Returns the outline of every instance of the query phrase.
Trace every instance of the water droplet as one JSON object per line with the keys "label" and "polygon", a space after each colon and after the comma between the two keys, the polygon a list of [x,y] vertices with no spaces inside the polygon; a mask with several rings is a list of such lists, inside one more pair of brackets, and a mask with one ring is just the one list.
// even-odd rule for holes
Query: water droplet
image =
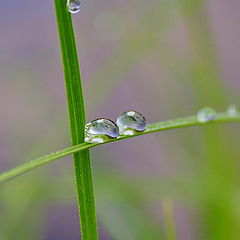
{"label": "water droplet", "polygon": [[133,135],[138,132],[144,131],[146,127],[145,118],[143,115],[135,111],[128,111],[123,113],[117,118],[117,122],[116,122],[119,128],[119,131],[120,135]]}
{"label": "water droplet", "polygon": [[79,0],[67,0],[67,6],[68,8],[70,13],[74,14],[79,12],[80,10],[81,4]]}
{"label": "water droplet", "polygon": [[236,105],[230,105],[228,108],[227,112],[229,116],[233,117],[237,115],[238,113],[238,109]]}
{"label": "water droplet", "polygon": [[197,116],[199,122],[204,123],[214,120],[216,117],[216,112],[214,111],[215,110],[209,107],[206,107],[198,111]]}
{"label": "water droplet", "polygon": [[90,122],[85,125],[85,142],[92,143],[102,143],[107,141],[111,139],[117,138],[119,135],[119,131],[118,127],[114,122],[109,119],[101,118],[102,119],[97,119]]}

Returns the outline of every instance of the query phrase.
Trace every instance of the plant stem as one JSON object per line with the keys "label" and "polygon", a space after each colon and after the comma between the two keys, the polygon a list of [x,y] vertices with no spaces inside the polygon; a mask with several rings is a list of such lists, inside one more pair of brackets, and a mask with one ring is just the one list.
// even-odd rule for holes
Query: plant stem
{"label": "plant stem", "polygon": [[165,221],[166,228],[165,226],[166,232],[166,240],[176,240],[175,225],[174,214],[173,207],[173,203],[171,199],[172,198],[167,197],[163,197],[165,198],[162,201],[162,205]]}
{"label": "plant stem", "polygon": [[196,116],[191,116],[183,118],[172,120],[157,123],[148,125],[146,130],[144,132],[140,132],[134,135],[130,136],[123,136],[117,139],[113,139],[103,143],[99,144],[95,144],[83,143],[73,146],[39,158],[26,163],[7,171],[0,174],[0,183],[10,179],[45,164],[52,162],[57,159],[79,152],[81,152],[96,146],[118,141],[134,137],[151,133],[178,128],[180,128],[201,125],[205,125],[218,123],[231,122],[240,122],[240,113],[233,117],[231,117],[226,113],[216,113],[216,119],[212,121],[205,123],[200,123]]}
{"label": "plant stem", "polygon": [[[65,76],[65,81],[70,122],[72,144],[75,145],[83,143],[84,141],[85,113],[83,96],[79,66],[77,51],[71,17],[70,13],[68,11],[65,0],[54,0],[55,4],[55,8],[62,53],[62,57]],[[94,240],[98,239],[96,218],[94,198],[92,179],[92,174],[89,150],[87,149],[73,155],[74,159],[77,194],[81,227],[81,235],[83,240]]]}

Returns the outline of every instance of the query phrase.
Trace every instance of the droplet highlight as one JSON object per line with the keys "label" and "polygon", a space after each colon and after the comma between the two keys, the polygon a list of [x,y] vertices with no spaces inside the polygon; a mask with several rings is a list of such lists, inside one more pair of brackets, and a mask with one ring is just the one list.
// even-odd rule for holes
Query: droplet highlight
{"label": "droplet highlight", "polygon": [[230,105],[228,108],[227,112],[230,117],[235,117],[238,113],[238,109],[236,105]]}
{"label": "droplet highlight", "polygon": [[119,135],[119,129],[117,125],[111,120],[110,119],[100,118],[102,119],[97,119],[90,122],[85,125],[85,142],[92,143],[102,143],[107,141],[111,139],[117,138]]}
{"label": "droplet highlight", "polygon": [[207,123],[205,122],[213,121],[216,117],[216,112],[214,111],[215,110],[209,107],[206,107],[198,111],[197,116],[198,121],[202,123]]}
{"label": "droplet highlight", "polygon": [[121,135],[133,135],[137,133],[138,132],[144,131],[146,127],[146,123],[145,118],[143,115],[138,112],[134,111],[128,111],[123,113],[117,118],[117,119],[116,123],[119,129],[120,136]]}
{"label": "droplet highlight", "polygon": [[67,0],[67,6],[70,13],[75,14],[79,12],[81,7],[81,4],[79,0]]}

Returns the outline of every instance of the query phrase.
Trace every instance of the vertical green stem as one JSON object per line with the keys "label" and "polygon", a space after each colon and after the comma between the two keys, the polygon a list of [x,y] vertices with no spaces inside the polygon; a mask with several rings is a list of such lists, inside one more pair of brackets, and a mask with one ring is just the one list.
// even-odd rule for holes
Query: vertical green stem
{"label": "vertical green stem", "polygon": [[[84,107],[84,103],[79,66],[78,57],[75,39],[71,17],[66,5],[66,0],[54,0],[55,4],[55,10],[57,19],[62,55],[65,77],[65,82],[67,94],[67,98],[69,113],[71,131],[72,145],[81,144],[84,140],[85,112]],[[98,239],[94,197],[92,179],[92,174],[89,150],[85,150],[74,154],[75,175],[76,179],[77,193],[80,218],[82,239],[85,240],[94,240]]]}
{"label": "vertical green stem", "polygon": [[175,225],[174,217],[173,206],[172,200],[168,197],[165,197],[162,201],[162,206],[164,214],[165,221],[166,227],[165,225],[166,233],[166,240],[176,240]]}

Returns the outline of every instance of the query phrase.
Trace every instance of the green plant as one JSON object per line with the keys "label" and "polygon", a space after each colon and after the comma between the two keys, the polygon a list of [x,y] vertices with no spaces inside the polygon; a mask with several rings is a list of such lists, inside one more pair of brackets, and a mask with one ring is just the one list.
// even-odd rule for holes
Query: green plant
{"label": "green plant", "polygon": [[[34,160],[24,164],[20,166],[0,174],[0,183],[10,179],[16,176],[43,165],[51,162],[65,156],[85,151],[89,149],[99,145],[103,145],[112,142],[117,142],[126,139],[155,132],[167,130],[171,129],[202,125],[229,122],[240,122],[240,115],[239,113],[234,116],[231,116],[227,113],[217,113],[215,120],[204,123],[199,122],[196,116],[192,116],[179,119],[166,121],[148,125],[146,130],[137,134],[130,136],[124,136],[117,139],[110,140],[106,142],[99,144],[94,144],[84,143],[67,148],[59,151]],[[83,218],[82,221],[88,221],[88,219]],[[90,230],[89,234],[92,236]],[[88,204],[90,205],[89,208],[93,204]],[[95,230],[94,228],[93,232],[94,234]],[[88,239],[90,238],[85,238]]]}
{"label": "green plant", "polygon": [[[85,114],[84,104],[78,58],[77,55],[77,51],[73,29],[71,18],[71,16],[67,8],[66,1],[59,0],[55,0],[55,8],[59,32],[65,76],[65,82],[67,94],[67,98],[71,131],[72,143],[74,145],[84,143]],[[73,155],[74,159],[77,193],[81,227],[82,237],[84,239],[97,239],[97,226],[96,219],[94,198],[92,180],[92,174],[89,150],[86,149]]]}
{"label": "green plant", "polygon": [[[89,156],[88,149],[96,146],[100,144],[91,144],[83,143],[83,139],[85,118],[83,99],[76,49],[74,37],[72,28],[71,17],[68,12],[64,1],[55,0],[57,17],[58,17],[59,30],[63,56],[63,61],[65,69],[65,76],[68,99],[70,120],[71,124],[72,142],[74,146],[32,161],[9,171],[5,172],[0,175],[0,182],[7,180],[15,176],[42,165],[53,161],[67,155],[74,154],[75,167],[76,173],[78,195],[80,210],[83,239],[97,239],[97,227],[95,217],[95,210],[92,186],[90,159]],[[107,142],[107,143],[122,140],[136,136],[164,130],[192,126],[201,125],[195,116],[164,122],[157,123],[149,125],[146,131],[129,137],[122,137],[118,139]],[[207,124],[214,123],[240,121],[240,117],[238,113],[235,117],[231,117],[226,113],[218,113],[215,120],[207,123]]]}

